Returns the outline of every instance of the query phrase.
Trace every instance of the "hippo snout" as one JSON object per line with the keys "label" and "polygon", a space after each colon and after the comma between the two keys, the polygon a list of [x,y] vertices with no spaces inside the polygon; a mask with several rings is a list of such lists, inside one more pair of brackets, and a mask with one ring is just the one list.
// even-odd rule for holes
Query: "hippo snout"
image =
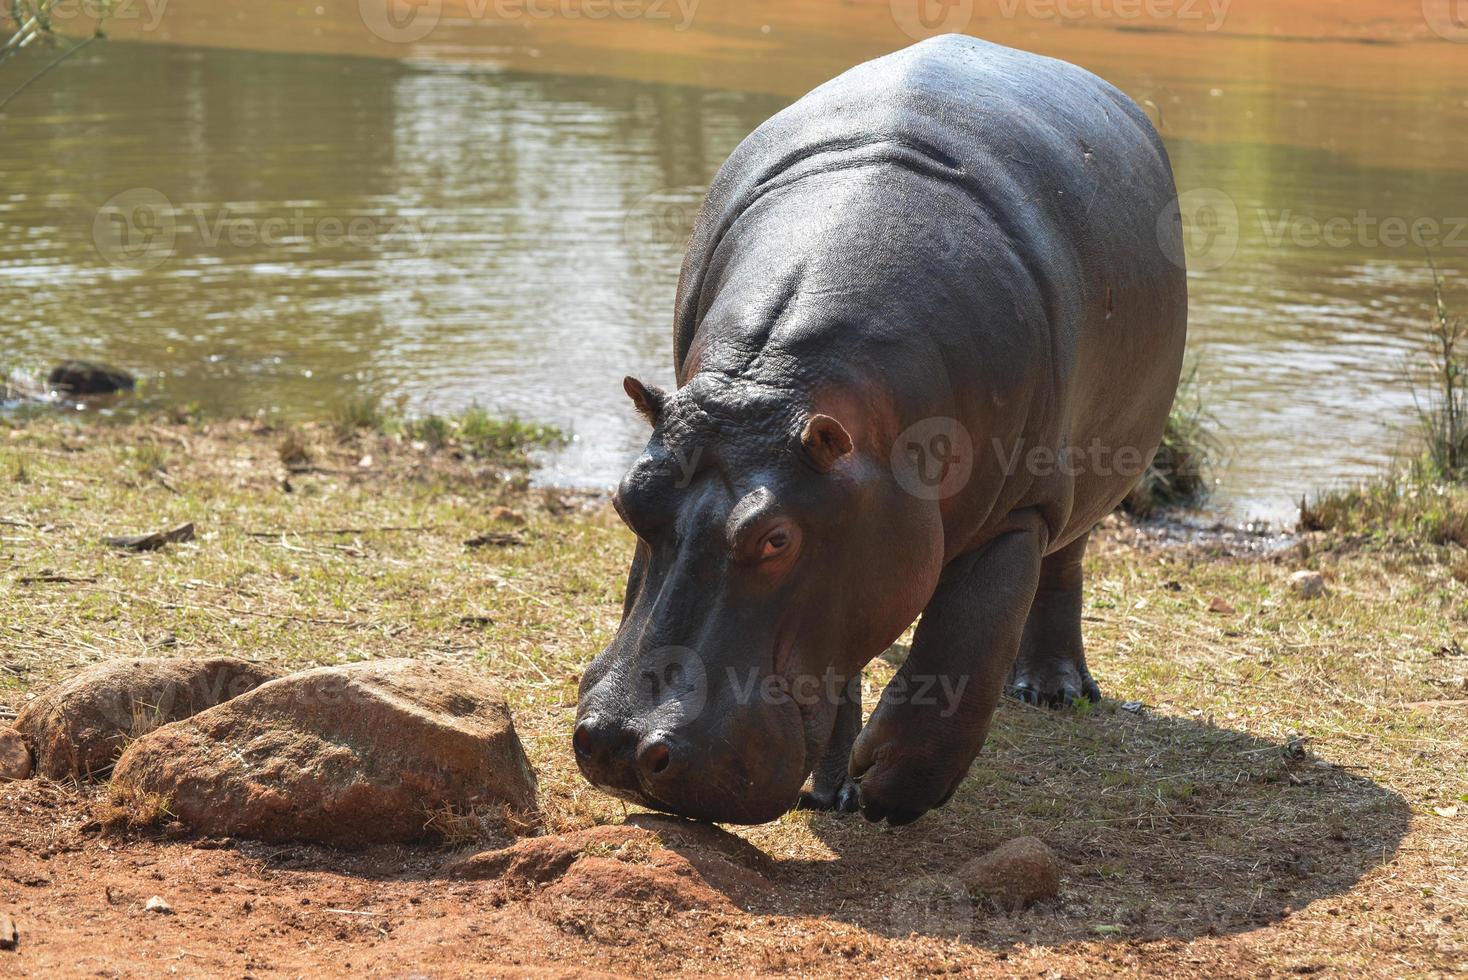
{"label": "hippo snout", "polygon": [[573,745],[578,763],[584,774],[596,785],[616,791],[630,792],[647,791],[655,793],[657,784],[677,777],[682,768],[678,763],[688,758],[688,752],[671,733],[656,731],[644,735],[635,727],[603,714],[593,714],[584,718],[577,724],[573,738]]}

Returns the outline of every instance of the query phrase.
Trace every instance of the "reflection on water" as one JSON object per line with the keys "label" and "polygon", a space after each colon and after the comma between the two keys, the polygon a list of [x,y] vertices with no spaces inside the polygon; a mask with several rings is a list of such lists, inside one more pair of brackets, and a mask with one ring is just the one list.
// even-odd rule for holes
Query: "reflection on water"
{"label": "reflection on water", "polygon": [[[322,411],[354,388],[405,397],[413,410],[447,410],[475,403],[568,426],[577,439],[553,475],[568,481],[601,485],[614,481],[641,433],[619,383],[627,371],[671,384],[668,334],[680,247],[661,227],[689,220],[703,186],[735,143],[780,104],[764,97],[623,82],[406,68],[390,62],[111,45],[68,69],[66,84],[41,87],[3,127],[13,169],[0,202],[0,263],[7,287],[0,295],[0,341],[8,362],[39,365],[62,355],[97,357],[160,375],[152,389],[168,400],[233,411]],[[134,220],[127,203],[154,194],[172,203],[170,228],[135,226],[113,236],[107,222]],[[121,206],[104,215],[100,250],[94,236],[98,208],[121,193]]]}
{"label": "reflection on water", "polygon": [[[635,81],[405,65],[388,61],[113,44],[96,47],[17,101],[0,123],[7,172],[0,187],[0,364],[37,367],[64,356],[94,356],[155,375],[153,396],[230,411],[321,412],[354,388],[404,398],[413,410],[446,410],[474,403],[568,426],[577,439],[548,475],[566,483],[610,485],[646,435],[620,390],[623,373],[670,383],[670,312],[683,239],[704,186],[735,143],[788,99]],[[1362,112],[1430,147],[1435,167],[1415,166],[1408,137],[1398,167],[1295,142],[1171,138],[1180,186],[1193,195],[1193,340],[1211,408],[1224,425],[1232,453],[1223,496],[1236,512],[1282,517],[1305,489],[1372,473],[1398,441],[1385,423],[1409,421],[1413,401],[1400,376],[1427,314],[1429,282],[1420,248],[1392,247],[1382,219],[1435,219],[1441,266],[1466,270],[1465,170],[1441,166],[1446,141],[1460,144],[1452,159],[1468,161],[1462,126],[1431,135],[1436,103],[1313,90],[1224,93],[1142,75],[1112,80],[1166,112],[1237,97],[1229,112],[1301,112],[1358,128]],[[1317,242],[1310,222],[1349,218],[1353,230]]]}

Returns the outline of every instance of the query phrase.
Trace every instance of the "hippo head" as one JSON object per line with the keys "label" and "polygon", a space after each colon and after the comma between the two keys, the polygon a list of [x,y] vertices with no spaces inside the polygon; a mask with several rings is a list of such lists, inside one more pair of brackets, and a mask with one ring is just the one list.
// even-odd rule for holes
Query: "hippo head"
{"label": "hippo head", "polygon": [[943,558],[936,508],[921,505],[894,484],[883,453],[862,444],[869,433],[793,399],[791,392],[711,373],[697,375],[672,396],[628,378],[624,387],[655,429],[647,448],[620,484],[613,506],[637,537],[619,631],[583,675],[573,744],[579,765],[591,783],[638,804],[699,819],[748,824],[771,820],[790,808],[823,751],[849,681],[911,623],[934,588]]}

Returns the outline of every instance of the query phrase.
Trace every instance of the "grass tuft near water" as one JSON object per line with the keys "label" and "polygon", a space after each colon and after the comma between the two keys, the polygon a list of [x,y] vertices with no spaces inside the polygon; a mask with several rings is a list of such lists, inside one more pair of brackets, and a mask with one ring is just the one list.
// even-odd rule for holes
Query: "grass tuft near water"
{"label": "grass tuft near water", "polygon": [[1446,546],[1468,547],[1468,349],[1468,321],[1451,313],[1436,266],[1431,266],[1435,300],[1424,333],[1424,355],[1409,375],[1418,410],[1416,455],[1372,481],[1319,494],[1301,501],[1300,528],[1309,531],[1327,531],[1369,541],[1393,540],[1431,547]]}
{"label": "grass tuft near water", "polygon": [[414,417],[372,395],[361,395],[344,401],[332,418],[333,430],[340,441],[349,441],[364,433],[385,436],[403,436],[431,450],[454,448],[475,458],[508,460],[533,449],[558,447],[567,444],[568,436],[554,426],[523,421],[515,417],[500,417],[479,406],[472,406],[456,415],[432,414]]}

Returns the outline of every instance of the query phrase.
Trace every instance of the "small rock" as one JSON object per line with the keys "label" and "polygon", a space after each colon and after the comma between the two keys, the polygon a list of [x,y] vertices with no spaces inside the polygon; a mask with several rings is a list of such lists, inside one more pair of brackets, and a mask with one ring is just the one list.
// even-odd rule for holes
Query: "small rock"
{"label": "small rock", "polygon": [[169,530],[130,536],[116,536],[103,538],[103,542],[112,547],[122,550],[137,552],[147,552],[159,550],[169,544],[192,541],[195,536],[195,527],[193,523],[186,523]]}
{"label": "small rock", "polygon": [[159,896],[152,896],[146,902],[144,906],[144,911],[157,914],[166,915],[172,915],[174,910],[164,899]]}
{"label": "small rock", "polygon": [[536,777],[516,735],[508,707],[495,689],[480,677],[441,665],[398,659],[320,668],[283,677],[183,721],[164,726],[132,743],[118,761],[113,778],[114,798],[143,823],[157,818],[156,800],[167,800],[167,812],[199,834],[280,842],[305,841],[344,847],[425,839],[432,814],[511,811],[518,819],[533,821],[536,810]]}
{"label": "small rock", "polygon": [[1325,595],[1327,591],[1325,580],[1319,572],[1308,570],[1302,570],[1294,573],[1290,578],[1290,586],[1297,596],[1307,599],[1314,599]]}
{"label": "small rock", "polygon": [[36,774],[53,779],[89,779],[107,773],[129,739],[136,738],[163,724],[179,720],[253,689],[276,674],[261,666],[228,658],[123,658],[92,666],[50,689],[24,707],[14,724],[34,752]]}
{"label": "small rock", "polygon": [[1059,864],[1053,851],[1038,838],[1028,836],[1012,840],[962,866],[956,875],[969,889],[976,899],[984,898],[1006,911],[1017,911],[1037,901],[1056,898],[1059,891]]}
{"label": "small rock", "polygon": [[19,931],[14,921],[8,914],[0,913],[0,950],[10,951],[17,950],[19,943]]}
{"label": "small rock", "polygon": [[0,783],[28,779],[32,775],[33,766],[29,750],[19,732],[12,728],[0,729]]}
{"label": "small rock", "polygon": [[79,360],[68,360],[54,367],[48,375],[48,383],[52,389],[74,395],[100,395],[132,390],[135,386],[135,378],[125,371],[96,363]]}
{"label": "small rock", "polygon": [[512,547],[523,546],[526,542],[520,534],[504,532],[491,532],[483,533],[463,542],[466,548],[474,549],[486,547]]}

